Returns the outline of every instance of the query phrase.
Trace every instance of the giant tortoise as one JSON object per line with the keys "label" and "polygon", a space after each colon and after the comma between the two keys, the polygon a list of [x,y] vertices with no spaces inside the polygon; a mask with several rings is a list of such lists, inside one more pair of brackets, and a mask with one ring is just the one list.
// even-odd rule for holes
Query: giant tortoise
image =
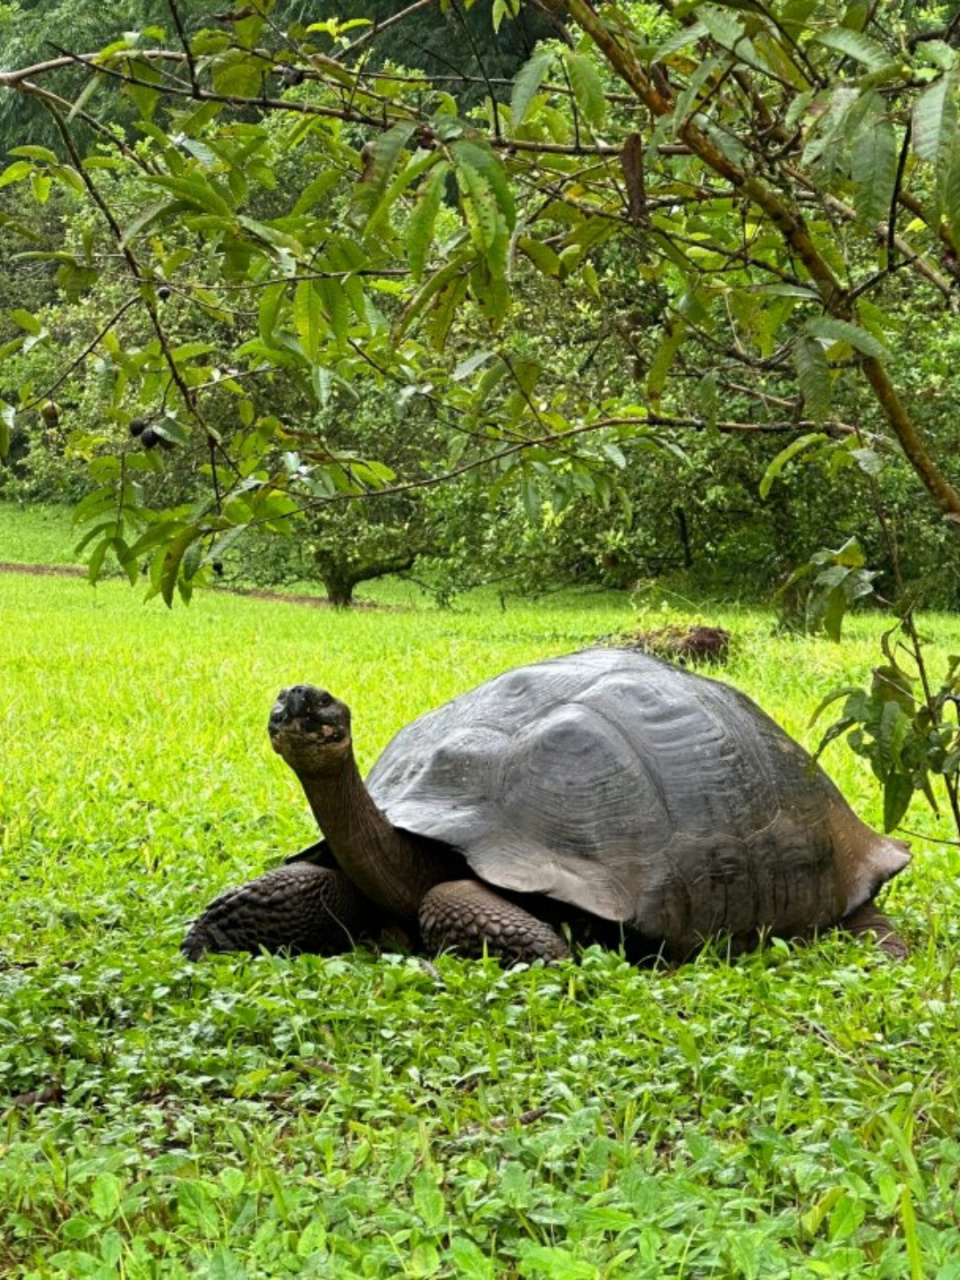
{"label": "giant tortoise", "polygon": [[708,938],[725,937],[739,949],[766,931],[784,937],[809,936],[832,925],[877,930],[897,946],[892,929],[871,905],[880,887],[910,862],[906,844],[865,826],[810,756],[745,695],[726,685],[631,650],[587,650],[505,672],[410,723],[393,738],[363,782],[354,758],[349,708],[330,693],[306,684],[282,690],[268,718],[272,745],[299,777],[325,839],[304,856],[218,898],[195,923],[182,946],[188,955],[235,950],[341,951],[390,922],[403,928],[416,946],[512,959],[558,959],[569,950],[566,939],[637,942],[683,957]]}

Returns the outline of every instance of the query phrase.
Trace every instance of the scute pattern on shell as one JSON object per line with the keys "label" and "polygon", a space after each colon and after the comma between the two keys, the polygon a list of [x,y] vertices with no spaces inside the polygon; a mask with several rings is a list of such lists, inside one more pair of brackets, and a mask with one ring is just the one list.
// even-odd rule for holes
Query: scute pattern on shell
{"label": "scute pattern on shell", "polygon": [[388,745],[367,779],[372,796],[396,826],[454,845],[481,879],[507,890],[543,894],[681,946],[715,933],[745,934],[762,925],[797,934],[838,920],[847,908],[836,880],[831,819],[838,805],[857,823],[834,785],[799,746],[749,699],[730,687],[627,650],[591,650],[512,670],[409,724]]}

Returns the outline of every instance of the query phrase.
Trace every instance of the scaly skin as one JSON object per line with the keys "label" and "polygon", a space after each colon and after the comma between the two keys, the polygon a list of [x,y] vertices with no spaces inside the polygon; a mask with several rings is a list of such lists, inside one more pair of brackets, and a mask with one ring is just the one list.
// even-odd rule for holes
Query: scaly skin
{"label": "scaly skin", "polygon": [[422,939],[429,950],[436,952],[451,948],[462,954],[479,957],[485,953],[505,961],[558,960],[569,956],[569,947],[556,931],[544,922],[476,880],[445,881],[428,892],[420,908],[419,919]]}
{"label": "scaly skin", "polygon": [[359,938],[376,933],[380,923],[379,914],[342,872],[304,862],[294,862],[275,869],[218,897],[193,924],[180,948],[190,960],[199,960],[205,952],[281,951],[334,954],[350,950]]}

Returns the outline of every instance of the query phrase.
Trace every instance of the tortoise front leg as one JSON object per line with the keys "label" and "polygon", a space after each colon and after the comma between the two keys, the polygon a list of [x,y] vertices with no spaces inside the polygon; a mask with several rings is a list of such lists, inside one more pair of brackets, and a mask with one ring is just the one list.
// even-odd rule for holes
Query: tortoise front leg
{"label": "tortoise front leg", "polygon": [[480,957],[484,952],[508,961],[557,960],[569,955],[568,945],[549,925],[481,883],[473,880],[445,881],[431,889],[424,897],[419,914],[419,923],[424,945],[435,952],[450,947],[463,955]]}
{"label": "tortoise front leg", "polygon": [[193,924],[180,948],[190,960],[199,960],[205,952],[261,951],[287,951],[331,955],[349,950],[360,935],[368,934],[380,924],[377,911],[341,871],[304,862],[292,862],[219,896]]}

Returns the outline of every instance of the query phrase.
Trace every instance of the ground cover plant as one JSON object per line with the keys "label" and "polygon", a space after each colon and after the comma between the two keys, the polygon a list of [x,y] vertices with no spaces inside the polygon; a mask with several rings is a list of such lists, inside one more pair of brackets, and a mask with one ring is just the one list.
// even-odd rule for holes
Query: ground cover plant
{"label": "ground cover plant", "polygon": [[[960,1096],[955,1002],[957,851],[916,839],[916,865],[893,886],[887,903],[914,952],[896,965],[862,941],[831,936],[806,949],[778,943],[733,965],[711,951],[679,970],[635,970],[614,953],[589,950],[578,964],[503,970],[491,963],[361,953],[330,959],[221,958],[190,966],[176,954],[186,921],[220,889],[258,872],[315,835],[296,782],[267,746],[264,721],[276,687],[295,679],[321,679],[353,704],[360,762],[367,768],[392,732],[414,715],[507,666],[581,646],[634,620],[653,625],[683,616],[615,593],[550,596],[536,605],[467,598],[455,612],[412,607],[345,612],[200,592],[188,610],[143,605],[126,584],[0,574],[0,840],[0,1275],[15,1277],[619,1277],[960,1276],[957,1241]],[[756,698],[810,746],[809,716],[827,687],[866,675],[883,621],[855,615],[842,648],[821,639],[772,636],[770,615],[731,608],[698,615],[735,633],[726,677]],[[863,761],[835,746],[825,762],[859,813],[879,825],[880,797]],[[954,618],[924,619],[941,657],[960,643]],[[32,514],[0,514],[30,560]],[[904,824],[935,835],[937,822],[917,801]]]}

